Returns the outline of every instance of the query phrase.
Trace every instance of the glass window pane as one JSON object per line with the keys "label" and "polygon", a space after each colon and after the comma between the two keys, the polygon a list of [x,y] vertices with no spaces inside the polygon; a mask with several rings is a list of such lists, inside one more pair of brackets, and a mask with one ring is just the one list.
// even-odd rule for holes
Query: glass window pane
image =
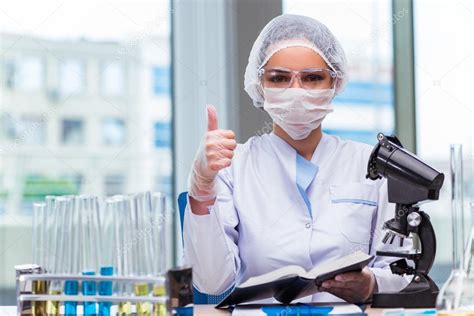
{"label": "glass window pane", "polygon": [[44,66],[43,62],[41,58],[36,56],[22,56],[17,58],[14,66],[10,66],[10,71],[13,71],[14,75],[14,79],[13,86],[17,89],[26,92],[40,91],[43,86],[44,80]]}
{"label": "glass window pane", "polygon": [[171,145],[171,129],[170,122],[157,122],[154,124],[154,128],[155,138],[154,143],[157,148],[169,148]]}
{"label": "glass window pane", "polygon": [[157,66],[153,68],[152,72],[153,78],[152,77],[153,87],[153,93],[156,95],[166,95],[166,92],[169,91],[170,87],[170,71],[169,67]]}
{"label": "glass window pane", "polygon": [[445,179],[439,201],[434,201],[423,205],[424,210],[430,215],[437,235],[438,250],[432,276],[438,284],[442,284],[450,273],[452,261],[451,205],[450,156],[450,144],[458,143],[463,145],[464,167],[464,201],[467,209],[468,202],[474,202],[474,155],[473,151],[474,141],[474,120],[472,100],[472,82],[471,77],[474,72],[472,31],[474,27],[474,21],[472,17],[473,3],[468,1],[461,1],[454,3],[444,1],[414,0],[415,61],[417,136],[417,144],[418,154],[427,162],[445,174]]}
{"label": "glass window pane", "polygon": [[15,66],[15,62],[12,60],[4,60],[3,65],[3,73],[2,80],[5,87],[5,88],[12,89],[14,88],[15,80],[15,71],[16,67]]}
{"label": "glass window pane", "polygon": [[338,1],[322,0],[318,1],[300,0],[284,0],[284,12],[311,16],[326,25],[336,37],[344,48],[348,61],[348,73],[349,81],[344,91],[334,99],[334,113],[328,115],[322,124],[323,131],[327,133],[358,141],[375,144],[377,132],[394,133],[394,124],[392,63],[392,23],[397,17],[392,13],[390,0]]}
{"label": "glass window pane", "polygon": [[8,142],[11,146],[4,147],[2,152],[13,150],[12,146],[16,148],[18,143],[26,145],[39,145],[44,144],[46,136],[47,124],[47,118],[41,115],[25,114],[20,117],[14,117],[8,113],[4,113],[0,118],[1,130],[0,137],[4,142]]}
{"label": "glass window pane", "polygon": [[60,62],[59,70],[59,92],[63,97],[67,97],[72,94],[80,94],[84,91],[85,79],[85,67],[84,63],[79,60],[68,60]]}
{"label": "glass window pane", "polygon": [[12,141],[19,138],[20,137],[20,133],[21,123],[18,117],[17,118],[13,117],[10,113],[3,113],[0,118],[1,137],[4,142],[11,141]]}
{"label": "glass window pane", "polygon": [[45,141],[46,127],[46,123],[41,116],[31,115],[24,115],[21,119],[20,136],[23,140],[24,144],[34,145],[43,144]]}
{"label": "glass window pane", "polygon": [[125,72],[124,65],[118,62],[107,62],[101,65],[101,91],[103,95],[108,96],[117,96],[122,95],[125,93],[124,89],[126,88],[125,81]]}
{"label": "glass window pane", "polygon": [[84,125],[82,120],[67,119],[62,121],[62,143],[69,145],[80,145],[84,143]]}
{"label": "glass window pane", "polygon": [[122,119],[111,118],[107,118],[103,120],[102,127],[103,143],[106,145],[124,145],[125,141],[126,134],[125,123]]}

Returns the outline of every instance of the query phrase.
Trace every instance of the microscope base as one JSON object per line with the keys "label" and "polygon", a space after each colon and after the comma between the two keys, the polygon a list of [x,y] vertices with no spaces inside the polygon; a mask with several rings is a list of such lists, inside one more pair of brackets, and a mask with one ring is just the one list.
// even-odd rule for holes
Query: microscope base
{"label": "microscope base", "polygon": [[[436,300],[439,290],[435,283],[427,276],[419,274],[417,273],[409,285],[399,292],[387,293],[377,293],[373,295],[371,306],[375,308],[434,308],[436,305]],[[416,278],[419,282],[415,281]]]}

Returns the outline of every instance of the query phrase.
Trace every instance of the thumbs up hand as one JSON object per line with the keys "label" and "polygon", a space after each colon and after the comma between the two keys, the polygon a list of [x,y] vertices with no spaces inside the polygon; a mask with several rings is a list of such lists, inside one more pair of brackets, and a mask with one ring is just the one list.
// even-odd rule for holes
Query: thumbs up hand
{"label": "thumbs up hand", "polygon": [[219,170],[231,165],[231,161],[233,157],[235,149],[237,145],[234,132],[230,130],[223,130],[218,128],[217,114],[215,109],[212,105],[208,105],[207,109],[208,123],[208,127],[203,140],[194,160],[193,167],[188,182],[189,195],[198,201],[212,201],[216,196],[215,179]]}
{"label": "thumbs up hand", "polygon": [[234,131],[218,129],[217,115],[216,110],[212,105],[207,106],[208,120],[208,129],[205,138],[205,151],[207,163],[207,167],[211,174],[213,171],[214,173],[226,167],[230,166],[236,145],[235,136]]}

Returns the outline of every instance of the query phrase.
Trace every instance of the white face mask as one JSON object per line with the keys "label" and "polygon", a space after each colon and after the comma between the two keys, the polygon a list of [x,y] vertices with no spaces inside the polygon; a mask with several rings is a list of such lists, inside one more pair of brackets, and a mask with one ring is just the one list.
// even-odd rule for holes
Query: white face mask
{"label": "white face mask", "polygon": [[334,111],[331,102],[336,90],[332,89],[315,90],[310,92],[301,88],[290,88],[286,89],[276,88],[264,88],[264,102],[263,107],[269,114],[275,123],[281,127],[293,140],[300,140],[306,138],[312,131],[320,126],[322,121],[327,114]]}

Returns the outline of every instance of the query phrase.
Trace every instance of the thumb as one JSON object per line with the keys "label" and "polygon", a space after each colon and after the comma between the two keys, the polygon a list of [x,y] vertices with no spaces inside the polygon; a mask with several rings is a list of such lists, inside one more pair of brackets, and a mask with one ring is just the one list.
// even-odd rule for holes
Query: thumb
{"label": "thumb", "polygon": [[217,113],[215,107],[212,105],[207,105],[208,126],[208,129],[206,130],[210,131],[218,129]]}

